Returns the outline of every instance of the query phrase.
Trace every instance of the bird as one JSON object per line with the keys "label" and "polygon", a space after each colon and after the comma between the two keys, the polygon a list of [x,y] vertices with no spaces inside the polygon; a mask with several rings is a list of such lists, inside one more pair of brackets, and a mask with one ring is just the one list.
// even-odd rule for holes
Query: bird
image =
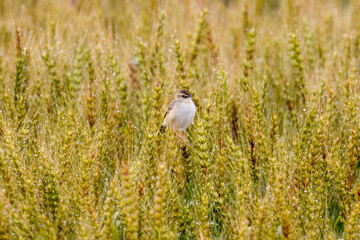
{"label": "bird", "polygon": [[174,100],[170,104],[164,116],[164,121],[160,128],[160,132],[164,133],[167,127],[173,130],[178,137],[186,144],[186,142],[182,135],[176,131],[183,131],[193,122],[195,115],[196,111],[196,107],[191,98],[193,97],[190,91],[186,89],[181,89],[183,90],[178,91]]}

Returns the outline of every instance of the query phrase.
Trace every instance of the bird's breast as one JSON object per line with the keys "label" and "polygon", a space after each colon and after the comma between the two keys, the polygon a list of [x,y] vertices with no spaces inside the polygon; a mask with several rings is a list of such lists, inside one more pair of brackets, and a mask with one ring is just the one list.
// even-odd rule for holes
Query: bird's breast
{"label": "bird's breast", "polygon": [[191,102],[179,102],[176,107],[172,110],[167,119],[167,123],[171,126],[176,130],[185,130],[193,121],[195,114],[196,109],[194,104],[191,100]]}

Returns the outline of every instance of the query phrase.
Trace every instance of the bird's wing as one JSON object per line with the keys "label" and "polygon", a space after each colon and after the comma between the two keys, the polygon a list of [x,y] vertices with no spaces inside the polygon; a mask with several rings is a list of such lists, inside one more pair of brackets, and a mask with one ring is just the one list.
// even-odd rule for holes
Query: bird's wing
{"label": "bird's wing", "polygon": [[169,112],[173,109],[175,105],[178,101],[179,100],[173,100],[169,106],[167,110],[164,115],[164,119],[165,119]]}

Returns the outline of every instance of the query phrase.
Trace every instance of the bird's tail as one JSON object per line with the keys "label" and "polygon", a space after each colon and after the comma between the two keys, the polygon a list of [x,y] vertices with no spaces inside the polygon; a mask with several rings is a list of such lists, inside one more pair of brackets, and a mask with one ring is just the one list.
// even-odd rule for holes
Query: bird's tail
{"label": "bird's tail", "polygon": [[162,126],[161,124],[161,127],[159,129],[161,133],[165,133],[166,127],[167,126],[163,124]]}

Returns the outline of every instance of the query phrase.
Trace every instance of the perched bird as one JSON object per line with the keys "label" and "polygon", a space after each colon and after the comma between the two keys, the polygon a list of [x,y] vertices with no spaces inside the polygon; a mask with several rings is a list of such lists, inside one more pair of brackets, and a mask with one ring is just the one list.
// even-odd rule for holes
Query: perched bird
{"label": "perched bird", "polygon": [[185,140],[178,131],[182,131],[186,129],[193,121],[195,116],[196,108],[191,98],[193,96],[189,90],[184,89],[179,91],[176,95],[174,100],[170,104],[164,116],[164,121],[160,129],[161,132],[164,133],[167,126],[168,127],[175,131],[176,135],[186,144]]}

